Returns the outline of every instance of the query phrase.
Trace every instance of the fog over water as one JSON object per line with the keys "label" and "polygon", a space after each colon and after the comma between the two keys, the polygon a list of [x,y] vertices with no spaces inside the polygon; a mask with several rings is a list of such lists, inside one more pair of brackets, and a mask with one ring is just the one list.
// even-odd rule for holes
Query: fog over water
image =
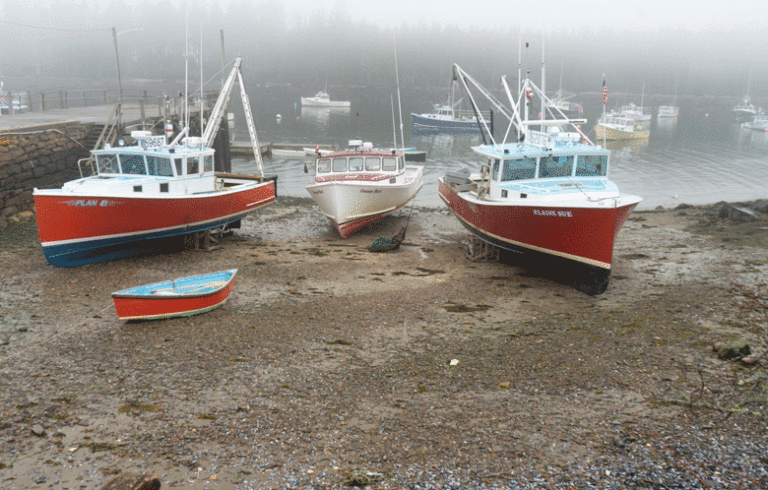
{"label": "fog over water", "polygon": [[[731,108],[748,93],[756,105],[768,108],[768,2],[738,0],[726,3],[683,1],[578,2],[559,0],[544,3],[479,0],[473,3],[438,1],[345,2],[337,0],[186,2],[65,0],[0,2],[0,46],[4,47],[0,71],[5,90],[34,92],[67,90],[71,93],[117,91],[116,50],[125,93],[178,94],[184,87],[186,45],[191,91],[200,87],[200,62],[207,91],[219,91],[223,65],[242,55],[243,72],[261,137],[267,141],[342,144],[358,136],[382,146],[392,144],[391,96],[396,93],[394,54],[396,46],[407,144],[429,151],[424,188],[417,199],[421,205],[440,206],[433,186],[445,169],[477,166],[478,160],[470,147],[482,141],[465,137],[435,137],[411,134],[409,112],[425,112],[445,98],[454,62],[492,91],[499,91],[501,74],[517,85],[519,40],[523,42],[522,65],[538,85],[541,78],[542,50],[546,58],[548,94],[560,88],[584,104],[590,133],[601,110],[600,93],[604,77],[609,90],[607,109],[641,101],[654,112],[659,105],[677,102],[681,114],[672,124],[654,120],[647,145],[614,148],[610,175],[623,191],[643,196],[640,208],[667,207],[683,202],[698,204],[765,197],[764,182],[768,181],[768,135],[745,131],[731,119]],[[353,101],[348,114],[304,114],[296,105],[300,98],[325,88],[335,98]],[[279,174],[282,195],[305,196],[303,162],[277,159],[268,162],[270,170]],[[241,105],[234,97],[230,109],[238,117],[237,138],[247,139]],[[238,168],[249,170],[250,161],[237,162]]]}
{"label": "fog over water", "polygon": [[452,63],[458,63],[482,83],[493,86],[504,72],[516,77],[518,38],[528,43],[523,62],[538,77],[543,41],[550,73],[549,87],[556,87],[561,63],[563,67],[563,89],[574,92],[598,92],[605,74],[612,93],[640,93],[645,82],[646,93],[742,97],[751,74],[750,94],[757,101],[768,96],[765,48],[768,35],[768,7],[765,2],[739,0],[725,3],[682,1],[577,2],[557,0],[543,4],[503,1],[453,2],[395,0],[390,2],[299,1],[295,2],[230,0],[223,2],[97,1],[81,0],[21,1],[0,3],[0,45],[4,46],[0,74],[7,90],[75,90],[116,87],[116,68],[112,29],[116,29],[121,72],[125,87],[137,79],[156,80],[155,86],[175,90],[184,76],[185,18],[187,22],[191,64],[190,79],[199,85],[200,50],[206,79],[215,76],[222,66],[222,32],[226,60],[242,55],[247,83],[289,84],[299,86],[335,85],[340,86],[393,86],[393,38],[397,44],[401,86],[417,88],[445,87]]}

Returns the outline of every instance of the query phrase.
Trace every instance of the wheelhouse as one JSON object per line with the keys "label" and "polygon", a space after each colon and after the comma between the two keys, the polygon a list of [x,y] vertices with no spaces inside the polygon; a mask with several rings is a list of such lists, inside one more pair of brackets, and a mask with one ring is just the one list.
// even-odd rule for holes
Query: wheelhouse
{"label": "wheelhouse", "polygon": [[94,152],[98,174],[102,176],[123,175],[170,177],[196,176],[214,172],[214,156],[212,151],[196,151],[170,152],[165,150],[151,151],[143,151],[133,147],[124,147],[126,148],[101,150]]}
{"label": "wheelhouse", "polygon": [[319,158],[316,160],[316,172],[317,176],[332,176],[336,174],[361,173],[390,173],[403,171],[405,167],[405,162],[402,152],[393,152],[389,154],[382,152],[380,153],[369,154],[331,155]]}

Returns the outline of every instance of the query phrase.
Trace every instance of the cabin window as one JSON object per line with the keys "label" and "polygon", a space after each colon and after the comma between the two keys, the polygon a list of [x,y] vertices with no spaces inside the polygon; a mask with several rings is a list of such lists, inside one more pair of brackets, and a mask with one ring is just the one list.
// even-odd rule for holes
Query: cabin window
{"label": "cabin window", "polygon": [[358,172],[363,170],[364,165],[364,161],[362,157],[354,157],[349,159],[349,170],[352,171]]}
{"label": "cabin window", "polygon": [[208,172],[213,171],[214,163],[214,159],[213,155],[204,155],[203,158],[204,168],[202,169],[206,172]]}
{"label": "cabin window", "polygon": [[367,171],[377,171],[381,170],[381,158],[375,157],[368,157],[365,161],[365,167]]}
{"label": "cabin window", "polygon": [[345,158],[334,158],[333,161],[332,166],[333,172],[345,172],[347,169],[347,159]]}
{"label": "cabin window", "polygon": [[607,155],[580,155],[578,157],[576,171],[576,176],[607,176]]}
{"label": "cabin window", "polygon": [[149,175],[172,177],[173,175],[173,171],[170,159],[156,156],[148,155],[147,158],[147,164]]}
{"label": "cabin window", "polygon": [[147,174],[143,155],[130,155],[122,154],[120,157],[120,162],[122,170],[124,174],[145,175]]}
{"label": "cabin window", "polygon": [[135,192],[142,192],[142,190],[143,186],[139,185],[135,186],[133,186],[134,193]]}
{"label": "cabin window", "polygon": [[499,171],[500,167],[500,160],[497,159],[493,160],[491,175],[491,179],[494,180],[498,180]]}
{"label": "cabin window", "polygon": [[531,179],[535,178],[536,166],[536,158],[521,158],[523,159],[505,160],[504,162],[501,179],[503,181],[511,181],[516,180]]}
{"label": "cabin window", "polygon": [[179,158],[175,159],[174,158],[174,162],[176,170],[176,175],[179,176],[183,175],[183,171],[182,160]]}
{"label": "cabin window", "polygon": [[160,183],[159,188],[160,192],[164,192],[165,193],[169,192],[169,184],[166,182],[162,183]]}
{"label": "cabin window", "polygon": [[321,159],[317,160],[316,168],[316,172],[319,173],[327,173],[330,171],[331,167],[331,160],[329,159]]}
{"label": "cabin window", "polygon": [[98,169],[99,173],[120,173],[120,169],[116,155],[97,155],[97,161]]}
{"label": "cabin window", "polygon": [[199,157],[191,157],[187,156],[187,175],[198,174],[200,170]]}
{"label": "cabin window", "polygon": [[385,157],[381,160],[383,160],[382,167],[384,171],[393,171],[397,170],[397,166],[398,160],[397,158],[387,157]]}
{"label": "cabin window", "polygon": [[540,164],[539,178],[566,177],[572,176],[573,156],[549,156],[547,157],[542,157]]}

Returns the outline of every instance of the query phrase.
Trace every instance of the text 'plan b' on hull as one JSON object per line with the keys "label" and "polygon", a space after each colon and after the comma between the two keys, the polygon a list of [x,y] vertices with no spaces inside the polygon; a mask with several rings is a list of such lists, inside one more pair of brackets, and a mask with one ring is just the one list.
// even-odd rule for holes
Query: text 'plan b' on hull
{"label": "text 'plan b' on hull", "polygon": [[[79,179],[65,183],[60,189],[34,189],[34,195],[39,234],[45,257],[52,265],[73,266],[162,251],[161,239],[225,227],[238,227],[241,219],[258,208],[274,202],[276,195],[276,178],[264,178],[257,141],[253,144],[259,175],[237,175],[214,172],[214,151],[211,147],[236,78],[243,84],[240,68],[241,60],[237,57],[232,71],[223,88],[204,133],[201,137],[190,137],[186,127],[170,142],[163,136],[154,136],[148,131],[135,131],[130,134],[136,145],[109,147],[92,151],[92,158],[78,163],[88,163],[91,175]],[[241,90],[249,127],[254,125],[245,91]]]}

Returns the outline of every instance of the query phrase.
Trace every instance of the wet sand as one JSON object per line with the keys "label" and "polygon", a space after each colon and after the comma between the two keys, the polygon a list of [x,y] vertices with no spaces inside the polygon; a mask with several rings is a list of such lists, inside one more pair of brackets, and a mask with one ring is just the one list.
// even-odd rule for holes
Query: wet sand
{"label": "wet sand", "polygon": [[[764,220],[738,222],[708,206],[632,213],[617,241],[611,283],[604,295],[586,296],[522,256],[509,263],[466,259],[466,232],[445,209],[414,209],[402,248],[378,255],[366,250],[377,236],[392,237],[405,222],[407,214],[393,215],[380,226],[342,241],[309,199],[285,199],[256,213],[216,251],[180,251],[166,255],[61,269],[46,263],[30,220],[10,224],[0,245],[3,288],[0,297],[0,487],[97,489],[121,471],[158,474],[165,488],[338,488],[363,483],[375,488],[725,488],[725,480],[753,489],[767,479],[765,369],[717,359],[712,343],[745,338],[756,350],[767,339],[765,310],[746,300],[765,286],[768,225]],[[126,323],[116,318],[109,293],[135,285],[227,268],[238,268],[235,290],[226,305],[200,316],[162,321]]]}

